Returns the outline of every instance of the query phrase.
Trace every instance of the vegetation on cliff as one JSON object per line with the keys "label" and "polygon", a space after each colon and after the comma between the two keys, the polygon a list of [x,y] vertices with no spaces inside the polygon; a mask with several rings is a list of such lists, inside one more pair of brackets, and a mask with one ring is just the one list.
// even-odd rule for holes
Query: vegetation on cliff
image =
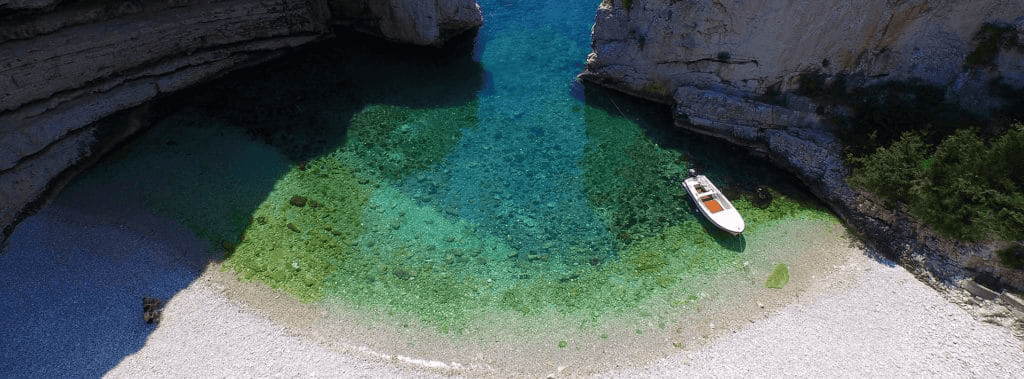
{"label": "vegetation on cliff", "polygon": [[1018,123],[997,138],[985,141],[972,129],[961,129],[946,137],[936,146],[925,142],[922,132],[913,131],[904,133],[899,140],[886,147],[880,147],[870,155],[852,158],[855,167],[849,180],[851,184],[870,190],[890,202],[905,203],[909,211],[947,236],[965,240],[978,240],[994,234],[1008,240],[1024,239],[1024,168],[1018,163],[1024,160],[1024,124]]}
{"label": "vegetation on cliff", "polygon": [[1020,123],[1010,121],[1024,118],[1021,107],[1023,91],[1011,88],[997,79],[990,84],[991,94],[1002,98],[1005,105],[987,116],[978,115],[947,99],[943,88],[927,85],[917,81],[897,81],[846,91],[841,78],[825,85],[819,77],[813,76],[806,80],[809,93],[853,108],[852,117],[837,120],[843,127],[836,133],[845,143],[847,163],[853,168],[848,183],[879,195],[890,209],[904,203],[910,213],[945,236],[967,241],[975,241],[994,235],[1010,241],[1024,238],[1024,173],[1016,165],[1024,156],[1024,132]]}
{"label": "vegetation on cliff", "polygon": [[[798,93],[815,99],[825,105],[821,110],[837,106],[852,110],[849,114],[832,115],[832,121],[839,125],[836,134],[844,143],[847,164],[853,169],[848,183],[879,195],[890,209],[903,203],[911,214],[947,237],[974,242],[994,235],[1010,241],[1024,239],[1024,173],[1017,163],[1024,159],[1024,126],[1016,120],[1024,119],[1024,92],[997,79],[989,83],[989,94],[1003,101],[1003,107],[982,115],[967,109],[946,97],[946,89],[917,80],[894,81],[863,87],[849,86],[845,75],[829,77],[819,72],[809,72],[800,76]],[[1006,35],[1006,28],[986,24],[975,38],[980,46],[965,60],[969,66],[990,65],[999,49],[1015,45],[1016,41]]]}

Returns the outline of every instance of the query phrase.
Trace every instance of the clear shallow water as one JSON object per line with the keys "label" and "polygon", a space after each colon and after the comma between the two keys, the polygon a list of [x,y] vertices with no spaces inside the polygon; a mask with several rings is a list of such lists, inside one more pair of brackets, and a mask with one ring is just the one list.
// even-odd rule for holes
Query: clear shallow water
{"label": "clear shallow water", "polygon": [[533,255],[558,255],[574,247],[589,250],[592,255],[603,257],[613,255],[612,239],[595,211],[589,206],[584,190],[583,169],[580,165],[587,142],[585,117],[580,101],[570,96],[574,78],[589,50],[589,27],[596,4],[588,2],[482,2],[486,23],[479,33],[474,54],[480,62],[487,80],[478,97],[477,127],[463,132],[460,141],[437,168],[403,182],[399,188],[408,193],[437,192],[437,208],[475,224],[486,234],[499,237],[523,259]]}
{"label": "clear shallow water", "polygon": [[[349,35],[207,85],[167,102],[168,117],[157,128],[77,181],[72,187],[105,186],[112,195],[173,218],[213,242],[213,252],[242,277],[285,290],[301,300],[359,308],[379,317],[413,317],[428,329],[455,336],[482,329],[494,314],[511,314],[516,322],[543,322],[554,314],[580,325],[597,325],[605,318],[638,312],[647,327],[663,329],[707,296],[693,284],[727,271],[756,282],[778,262],[800,264],[788,259],[800,249],[792,244],[775,245],[757,239],[786,221],[831,218],[778,193],[772,206],[761,210],[744,199],[755,186],[764,184],[797,195],[788,176],[721,143],[675,131],[666,109],[573,82],[585,60],[596,1],[480,1],[486,22],[481,30],[440,50],[409,47]],[[687,168],[696,167],[727,189],[749,225],[745,236],[731,237],[714,229],[692,209],[679,184]]]}

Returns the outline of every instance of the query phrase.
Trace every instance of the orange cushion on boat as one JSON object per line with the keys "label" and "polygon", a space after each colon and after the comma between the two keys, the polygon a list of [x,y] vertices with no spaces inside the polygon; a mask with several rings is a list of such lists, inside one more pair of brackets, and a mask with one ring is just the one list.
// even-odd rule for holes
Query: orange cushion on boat
{"label": "orange cushion on boat", "polygon": [[704,204],[708,209],[711,213],[716,213],[723,210],[722,206],[716,200],[712,199],[710,200],[703,201]]}

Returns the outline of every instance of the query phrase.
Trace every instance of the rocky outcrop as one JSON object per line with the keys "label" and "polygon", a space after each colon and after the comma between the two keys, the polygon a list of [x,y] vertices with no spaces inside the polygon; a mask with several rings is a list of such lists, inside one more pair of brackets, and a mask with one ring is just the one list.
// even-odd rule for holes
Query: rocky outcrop
{"label": "rocky outcrop", "polygon": [[[331,37],[333,25],[357,25],[360,30],[401,42],[425,45],[439,45],[454,35],[481,25],[482,16],[474,0],[399,0],[377,1],[355,0],[274,0],[258,1],[231,0],[217,1],[175,0],[146,2],[134,1],[102,1],[14,0],[0,2],[0,227],[7,235],[13,222],[26,212],[27,206],[55,188],[72,167],[85,165],[93,158],[146,124],[145,104],[157,97],[213,79],[230,71],[274,58],[294,47]],[[119,122],[99,122],[116,114]]]}
{"label": "rocky outcrop", "polygon": [[[587,74],[636,95],[663,101],[668,100],[676,87],[689,86],[742,96],[765,93],[770,86],[784,92],[795,89],[799,75],[809,71],[819,71],[829,75],[844,73],[858,75],[861,85],[877,81],[918,78],[930,83],[949,85],[970,79],[962,68],[968,54],[977,46],[971,41],[984,22],[1015,24],[1024,13],[1024,3],[1003,0],[975,1],[939,1],[861,2],[849,0],[819,1],[738,1],[606,0],[598,9],[593,34],[593,53],[588,59]],[[1024,75],[1019,57],[1005,56],[998,61],[999,73],[1019,85],[1024,85]]]}
{"label": "rocky outcrop", "polygon": [[1001,101],[988,95],[986,84],[996,77],[1013,86],[1024,86],[1024,54],[1021,49],[996,49],[984,63],[969,62],[980,48],[975,36],[986,23],[1004,26],[1024,38],[1024,3],[1011,1],[936,1],[864,2],[845,0],[823,1],[753,1],[605,0],[597,11],[591,53],[581,78],[644,98],[673,105],[676,125],[750,148],[797,175],[844,220],[875,241],[880,249],[909,266],[950,280],[979,275],[997,277],[1001,286],[1024,290],[1024,272],[1001,267],[993,251],[1007,246],[996,243],[968,244],[944,239],[899,210],[886,210],[879,201],[846,185],[841,143],[833,135],[829,118],[850,111],[796,95],[803,75],[814,74],[829,81],[842,77],[850,88],[888,81],[912,79],[946,88],[948,96],[977,111],[1001,106]]}
{"label": "rocky outcrop", "polygon": [[346,15],[335,20],[340,24],[348,26],[364,32],[381,36],[388,39],[423,45],[440,45],[453,36],[480,25],[482,21],[482,15],[475,1],[427,0],[344,0],[332,2],[332,9],[335,14]]}

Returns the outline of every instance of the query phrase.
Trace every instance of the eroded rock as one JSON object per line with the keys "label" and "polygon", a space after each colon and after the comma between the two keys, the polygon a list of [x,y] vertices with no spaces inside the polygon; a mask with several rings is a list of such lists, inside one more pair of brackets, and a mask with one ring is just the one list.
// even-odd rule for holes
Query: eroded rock
{"label": "eroded rock", "polygon": [[[240,0],[215,1],[181,0],[155,2],[105,1],[0,0],[0,227],[6,237],[16,219],[25,215],[28,205],[58,191],[61,182],[98,155],[146,125],[145,106],[153,99],[212,79],[239,68],[254,65],[280,55],[294,47],[331,37],[334,25],[352,25],[358,18],[361,30],[400,42],[424,45],[441,45],[450,37],[481,25],[481,14],[474,0],[389,1],[343,0],[270,0],[257,2]],[[98,123],[117,114],[123,114],[121,122]]]}
{"label": "eroded rock", "polygon": [[[762,94],[773,84],[785,93],[798,85],[796,78],[809,69],[831,75],[841,73],[858,74],[865,82],[917,78],[929,83],[948,85],[960,78],[965,57],[974,49],[973,37],[984,23],[1018,24],[1024,14],[1024,3],[1002,1],[945,1],[861,2],[852,0],[779,2],[766,0],[701,2],[664,0],[632,1],[627,9],[620,0],[607,0],[598,8],[593,35],[593,51],[588,60],[586,76],[640,96],[667,101],[678,87],[688,86],[744,96]],[[1019,70],[1007,66],[1003,76],[1021,77]]]}
{"label": "eroded rock", "polygon": [[333,0],[331,4],[334,13],[347,15],[336,19],[337,23],[353,27],[361,31],[381,36],[386,38],[415,44],[439,46],[451,37],[483,24],[482,14],[475,0]]}

